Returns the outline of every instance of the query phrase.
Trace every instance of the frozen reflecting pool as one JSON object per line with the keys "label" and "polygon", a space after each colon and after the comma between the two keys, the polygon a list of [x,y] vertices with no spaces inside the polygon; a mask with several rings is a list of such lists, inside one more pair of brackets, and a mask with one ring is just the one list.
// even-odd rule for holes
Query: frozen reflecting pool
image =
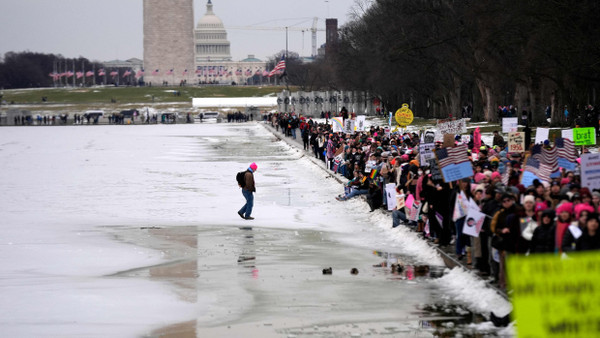
{"label": "frozen reflecting pool", "polygon": [[[0,134],[2,235],[0,239],[0,288],[1,304],[0,335],[5,336],[99,336],[124,337],[147,336],[313,337],[358,336],[451,336],[458,332],[465,336],[505,333],[492,327],[485,317],[491,310],[509,306],[506,301],[466,272],[442,270],[442,261],[432,249],[406,229],[392,229],[388,213],[371,213],[361,200],[339,202],[333,199],[343,187],[305,157],[304,153],[284,144],[258,124],[197,124],[193,125],[36,127],[2,128]],[[244,202],[234,176],[253,162],[257,163],[254,221],[241,220],[236,212]],[[391,264],[402,263],[403,271],[392,271]],[[332,267],[332,275],[324,275],[321,270]]]}

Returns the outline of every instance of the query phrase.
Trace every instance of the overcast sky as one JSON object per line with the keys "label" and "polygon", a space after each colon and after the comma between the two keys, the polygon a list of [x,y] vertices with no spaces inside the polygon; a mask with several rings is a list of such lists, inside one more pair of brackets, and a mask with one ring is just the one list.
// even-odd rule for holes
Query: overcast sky
{"label": "overcast sky", "polygon": [[[60,54],[67,57],[75,57],[82,56],[92,60],[107,61],[116,59],[143,58],[143,0],[0,0],[0,55],[10,51],[29,51]],[[306,0],[302,1],[282,0],[213,0],[215,14],[223,20],[225,27],[279,27],[292,26],[298,28],[311,28],[313,16],[319,18],[318,27],[324,30],[326,17],[337,18],[340,26],[347,22],[355,8],[355,0]],[[264,60],[281,50],[285,49],[285,31],[228,29],[228,38],[231,43],[232,58],[239,61],[251,53]],[[289,31],[289,50],[305,55],[311,55],[311,33],[298,31]],[[207,0],[194,0],[195,24],[206,12]],[[318,46],[324,43],[325,37],[324,32],[318,32]]]}

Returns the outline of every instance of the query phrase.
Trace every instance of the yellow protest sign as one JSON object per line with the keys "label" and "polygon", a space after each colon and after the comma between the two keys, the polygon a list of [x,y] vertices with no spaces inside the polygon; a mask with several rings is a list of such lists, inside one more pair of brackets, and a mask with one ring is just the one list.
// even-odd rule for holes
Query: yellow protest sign
{"label": "yellow protest sign", "polygon": [[507,260],[507,273],[509,289],[513,290],[511,298],[514,309],[514,318],[517,322],[517,331],[518,337],[534,338],[539,337],[600,337],[600,253],[595,252],[587,253],[573,253],[565,260],[555,255],[547,254],[524,256],[510,256]]}
{"label": "yellow protest sign", "polygon": [[402,108],[401,108],[396,111],[395,117],[396,121],[400,127],[405,127],[409,125],[413,122],[414,118],[413,112],[409,109],[409,105],[405,103],[404,105],[403,103]]}

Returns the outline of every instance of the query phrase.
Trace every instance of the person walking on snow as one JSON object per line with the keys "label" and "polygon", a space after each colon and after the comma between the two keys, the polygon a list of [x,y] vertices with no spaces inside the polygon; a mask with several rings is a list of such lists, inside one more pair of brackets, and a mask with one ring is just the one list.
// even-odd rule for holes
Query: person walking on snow
{"label": "person walking on snow", "polygon": [[246,171],[244,179],[245,184],[242,188],[242,194],[246,200],[246,204],[238,211],[238,215],[242,218],[248,220],[252,220],[254,219],[251,215],[253,207],[253,202],[254,198],[253,193],[256,192],[254,178],[253,174],[257,169],[256,163],[252,163]]}

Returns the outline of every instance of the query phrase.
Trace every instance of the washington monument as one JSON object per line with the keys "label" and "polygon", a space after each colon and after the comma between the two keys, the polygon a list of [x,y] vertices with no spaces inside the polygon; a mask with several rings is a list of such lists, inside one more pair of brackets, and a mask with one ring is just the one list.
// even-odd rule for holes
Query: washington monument
{"label": "washington monument", "polygon": [[[144,21],[143,25],[144,37],[144,67],[145,73],[144,78],[146,83],[161,84],[164,80],[172,84],[179,84],[183,79],[192,82],[195,77],[194,60],[194,23],[193,0],[143,0],[143,9]],[[152,75],[155,71],[158,75]]]}

